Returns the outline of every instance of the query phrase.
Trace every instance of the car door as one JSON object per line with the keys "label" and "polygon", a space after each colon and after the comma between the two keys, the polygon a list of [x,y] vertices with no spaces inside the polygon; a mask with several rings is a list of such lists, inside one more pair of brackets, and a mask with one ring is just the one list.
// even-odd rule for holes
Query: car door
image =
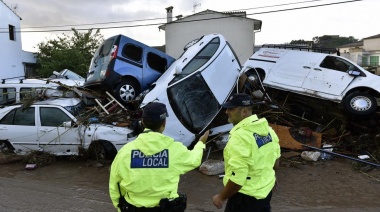
{"label": "car door", "polygon": [[44,106],[40,105],[38,108],[39,125],[38,130],[38,138],[41,148],[45,151],[50,152],[56,155],[74,155],[78,153],[78,149],[81,145],[81,142],[79,134],[78,127],[72,126],[68,127],[64,126],[64,121],[69,123],[73,121],[69,113],[60,107],[52,106]]}
{"label": "car door", "polygon": [[1,118],[0,123],[0,140],[8,140],[16,150],[14,151],[20,154],[24,154],[32,150],[38,150],[39,146],[37,136],[36,116],[35,112],[35,108],[33,106],[28,108],[17,107],[11,110],[5,115]]}
{"label": "car door", "polygon": [[361,70],[355,66],[355,65],[344,59],[333,55],[328,55],[321,59],[319,63],[313,67],[312,67],[311,71],[305,80],[302,86],[306,91],[306,92],[313,93],[316,95],[325,95],[325,98],[333,98],[340,95],[354,79],[354,76],[349,75],[348,72],[350,70]]}

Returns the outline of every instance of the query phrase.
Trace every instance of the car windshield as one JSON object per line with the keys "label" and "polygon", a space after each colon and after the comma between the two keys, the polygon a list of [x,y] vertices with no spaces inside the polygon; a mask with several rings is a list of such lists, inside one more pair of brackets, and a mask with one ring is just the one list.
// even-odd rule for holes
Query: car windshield
{"label": "car windshield", "polygon": [[174,112],[183,125],[190,131],[196,134],[203,130],[213,119],[217,114],[219,110],[220,106],[217,100],[200,74],[196,74],[191,76],[186,80],[180,82],[168,88],[168,94],[170,101],[169,101]]}
{"label": "car windshield", "polygon": [[65,106],[64,108],[69,112],[76,117],[79,116],[83,115],[82,111],[83,112],[85,108],[85,103],[82,101],[80,101],[77,105],[69,106]]}

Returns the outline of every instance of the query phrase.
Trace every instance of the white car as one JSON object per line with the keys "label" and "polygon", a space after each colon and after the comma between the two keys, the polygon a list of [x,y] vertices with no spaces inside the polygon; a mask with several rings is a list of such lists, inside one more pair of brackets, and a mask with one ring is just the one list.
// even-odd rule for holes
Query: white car
{"label": "white car", "polygon": [[369,72],[345,58],[331,54],[318,52],[322,49],[311,49],[299,48],[292,46],[272,46],[265,46],[251,56],[243,65],[242,73],[246,74],[251,82],[261,84],[264,86],[296,93],[317,98],[328,100],[342,104],[346,111],[352,115],[361,116],[368,116],[376,112],[378,107],[376,98],[380,98],[380,77]]}
{"label": "white car", "polygon": [[132,132],[128,128],[98,123],[83,124],[79,123],[76,117],[83,110],[83,103],[78,98],[63,98],[59,99],[53,99],[35,103],[29,107],[25,108],[21,105],[8,106],[0,110],[0,151],[10,151],[22,155],[28,154],[32,151],[41,151],[50,153],[56,155],[78,155],[81,148],[86,150],[92,145],[100,145],[104,150],[104,156],[108,159],[112,159],[123,145],[129,141],[128,134]]}
{"label": "white car", "polygon": [[[169,116],[166,121],[166,127],[163,133],[181,142],[186,146],[190,146],[198,134],[202,133],[210,124],[221,110],[221,106],[227,99],[235,87],[241,68],[239,61],[233,50],[224,37],[220,34],[209,34],[190,42],[189,44],[184,47],[185,51],[154,84],[154,88],[147,93],[142,102],[141,107],[143,107],[150,102],[156,101],[166,104]],[[215,134],[218,130],[213,131]]]}

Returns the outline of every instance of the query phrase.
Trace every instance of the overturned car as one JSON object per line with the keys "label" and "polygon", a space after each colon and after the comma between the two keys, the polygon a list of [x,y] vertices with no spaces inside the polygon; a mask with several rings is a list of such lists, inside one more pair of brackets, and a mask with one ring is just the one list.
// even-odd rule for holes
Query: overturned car
{"label": "overturned car", "polygon": [[154,84],[152,89],[146,95],[142,102],[141,107],[143,107],[150,102],[156,101],[166,104],[169,115],[166,121],[166,127],[163,133],[171,137],[187,146],[191,145],[197,135],[203,132],[210,124],[221,110],[221,106],[232,92],[235,87],[240,71],[240,64],[237,57],[232,48],[225,38],[220,34],[209,34],[190,42],[189,44],[185,46],[185,51]]}

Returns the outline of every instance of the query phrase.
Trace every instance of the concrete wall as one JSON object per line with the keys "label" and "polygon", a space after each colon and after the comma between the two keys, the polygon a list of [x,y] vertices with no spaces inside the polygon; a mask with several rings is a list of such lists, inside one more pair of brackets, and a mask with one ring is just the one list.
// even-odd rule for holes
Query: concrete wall
{"label": "concrete wall", "polygon": [[[18,77],[25,77],[23,62],[33,63],[36,61],[32,53],[23,51],[22,48],[20,28],[20,19],[4,2],[0,1],[0,64],[0,79]],[[9,31],[9,25],[15,26],[15,40],[10,40]]]}
{"label": "concrete wall", "polygon": [[[223,35],[231,45],[239,59],[240,63],[244,63],[253,53],[254,39],[253,24],[253,20],[250,19],[237,17],[221,18],[219,17],[228,17],[228,15],[217,13],[208,13],[206,14],[189,16],[182,20],[189,21],[181,23],[181,19],[173,23],[167,24],[165,27],[166,53],[177,59],[183,52],[183,47],[189,42],[204,35],[215,33],[218,33]],[[192,21],[200,19],[210,19],[212,20]],[[221,19],[214,19],[219,18]]]}
{"label": "concrete wall", "polygon": [[364,39],[363,44],[363,46],[364,50],[368,52],[369,51],[379,51],[380,53],[380,38],[375,38],[371,39]]}

